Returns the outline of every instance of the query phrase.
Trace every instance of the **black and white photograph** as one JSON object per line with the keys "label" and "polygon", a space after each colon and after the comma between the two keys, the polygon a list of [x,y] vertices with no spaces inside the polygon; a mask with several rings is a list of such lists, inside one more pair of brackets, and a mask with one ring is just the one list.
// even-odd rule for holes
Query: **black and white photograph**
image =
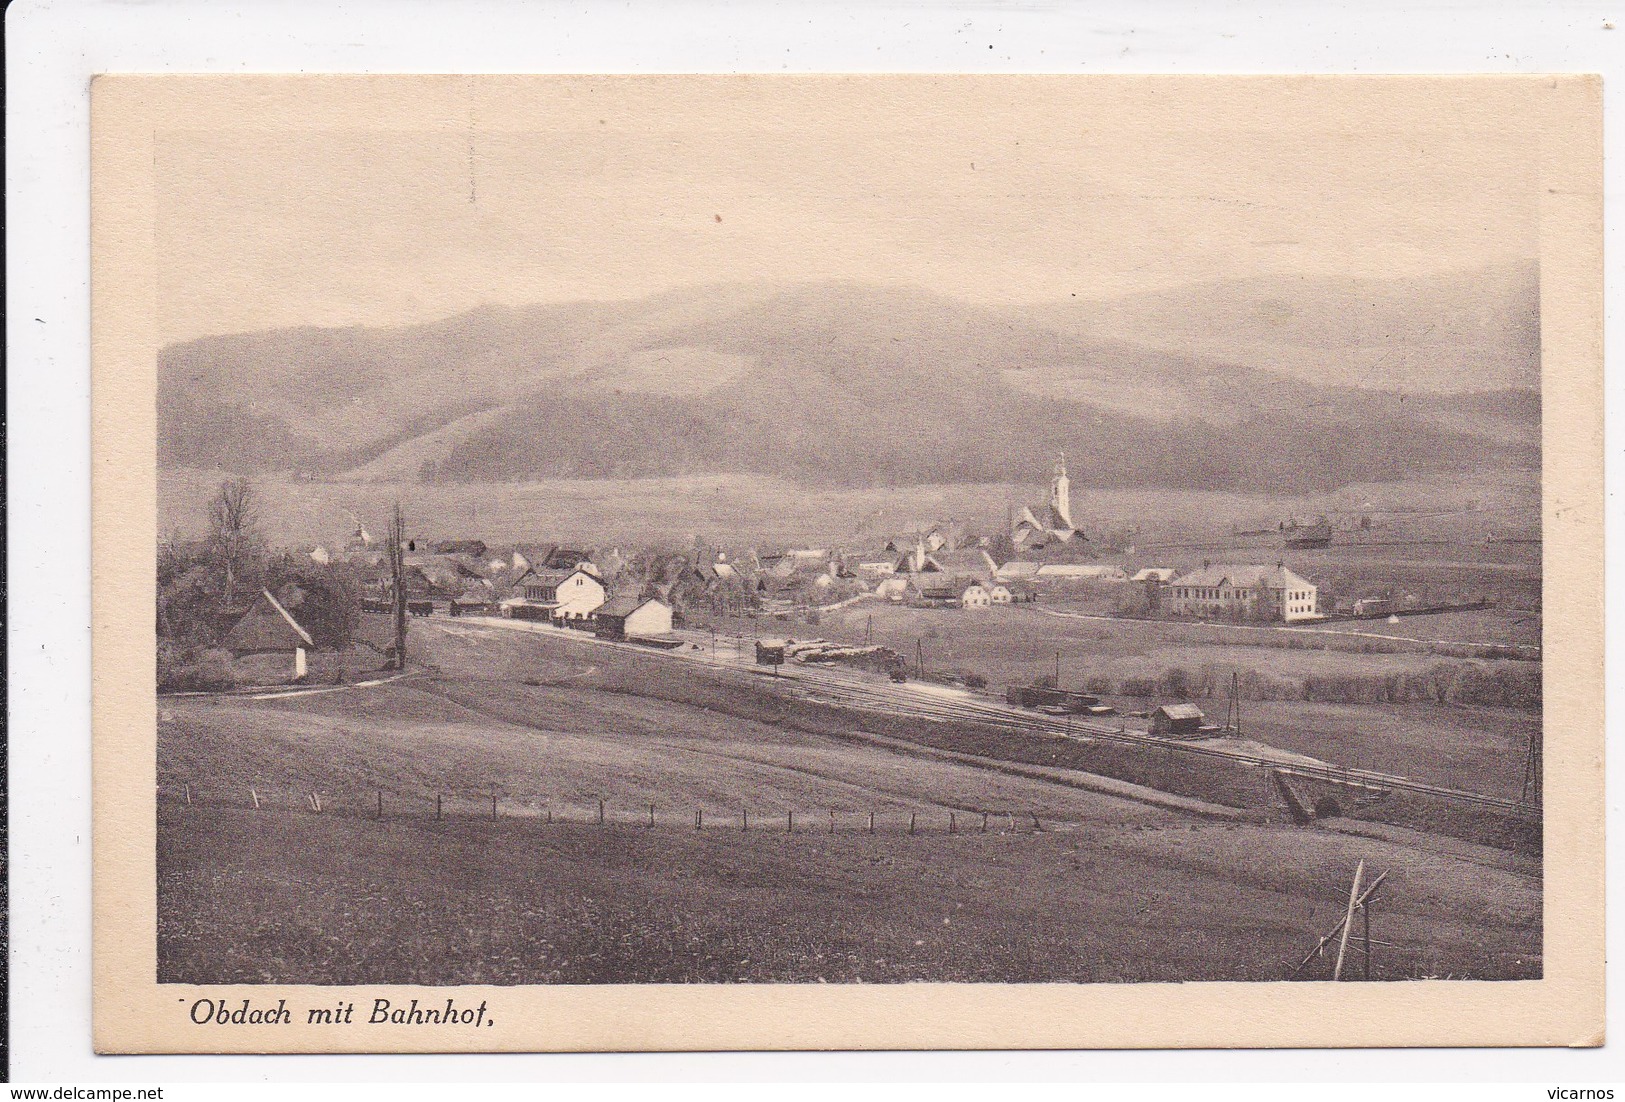
{"label": "black and white photograph", "polygon": [[635,86],[596,117],[592,87],[560,86],[580,102],[567,129],[486,131],[471,123],[435,132],[239,129],[158,134],[153,175],[158,282],[156,619],[158,980],[194,984],[549,984],[1516,980],[1542,977],[1542,535],[1538,137],[1515,126],[1351,130],[1342,125],[1132,133],[1124,119],[1019,111],[1020,85],[968,128],[902,112],[890,97],[790,96],[785,116],[756,115],[752,85],[717,82],[667,119],[642,114],[656,89]]}

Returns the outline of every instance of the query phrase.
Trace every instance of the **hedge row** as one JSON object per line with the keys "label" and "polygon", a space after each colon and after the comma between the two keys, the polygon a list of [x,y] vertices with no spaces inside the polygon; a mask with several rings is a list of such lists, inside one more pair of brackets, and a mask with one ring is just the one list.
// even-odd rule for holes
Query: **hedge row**
{"label": "hedge row", "polygon": [[[1365,704],[1431,703],[1498,706],[1529,709],[1538,708],[1542,701],[1541,666],[1525,664],[1487,665],[1473,661],[1436,663],[1425,670],[1385,674],[1312,674],[1299,677],[1285,677],[1253,669],[1236,670],[1240,699],[1259,701],[1300,701]],[[1230,671],[1206,664],[1196,669],[1172,667],[1156,672],[1122,675],[1091,674],[1085,681],[1086,692],[1144,698],[1196,699],[1229,696]]]}

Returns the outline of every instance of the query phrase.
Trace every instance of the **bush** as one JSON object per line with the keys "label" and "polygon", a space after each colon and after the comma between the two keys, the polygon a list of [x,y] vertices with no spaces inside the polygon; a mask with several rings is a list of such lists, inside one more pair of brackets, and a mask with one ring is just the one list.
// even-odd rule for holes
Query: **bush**
{"label": "bush", "polygon": [[1158,695],[1159,678],[1147,676],[1129,676],[1121,679],[1119,690],[1120,695],[1138,697],[1152,697]]}
{"label": "bush", "polygon": [[987,677],[975,672],[967,671],[963,674],[964,684],[969,688],[978,690],[986,688],[988,684]]}
{"label": "bush", "polygon": [[220,648],[210,648],[187,660],[172,661],[167,671],[160,663],[160,691],[177,692],[218,692],[235,688],[237,684],[230,653]]}
{"label": "bush", "polygon": [[1239,682],[1239,691],[1242,699],[1260,701],[1287,701],[1304,699],[1304,689],[1300,682],[1271,676],[1252,669],[1241,671]]}

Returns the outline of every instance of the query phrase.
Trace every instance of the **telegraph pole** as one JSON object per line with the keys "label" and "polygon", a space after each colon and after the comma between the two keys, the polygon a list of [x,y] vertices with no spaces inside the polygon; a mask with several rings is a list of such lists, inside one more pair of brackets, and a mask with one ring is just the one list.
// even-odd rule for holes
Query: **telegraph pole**
{"label": "telegraph pole", "polygon": [[390,528],[390,555],[393,596],[392,609],[395,633],[395,652],[394,669],[403,671],[406,665],[407,599],[405,586],[403,545],[404,535],[404,524],[400,503],[394,505]]}
{"label": "telegraph pole", "polygon": [[1527,749],[1522,789],[1519,802],[1528,803],[1532,794],[1540,793],[1543,767],[1542,754],[1541,733],[1537,730],[1530,733]]}

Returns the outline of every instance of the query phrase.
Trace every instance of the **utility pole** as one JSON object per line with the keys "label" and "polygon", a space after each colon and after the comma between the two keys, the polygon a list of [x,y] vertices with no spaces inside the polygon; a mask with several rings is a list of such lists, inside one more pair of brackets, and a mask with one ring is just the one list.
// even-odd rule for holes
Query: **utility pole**
{"label": "utility pole", "polygon": [[1342,928],[1340,941],[1332,978],[1335,981],[1340,980],[1346,953],[1356,911],[1361,902],[1360,890],[1363,877],[1363,859],[1358,862],[1351,887],[1346,914]]}
{"label": "utility pole", "polygon": [[1054,667],[1054,688],[1060,689],[1060,680],[1059,676],[1061,653],[1058,649],[1055,654]]}
{"label": "utility pole", "polygon": [[1520,803],[1530,802],[1531,794],[1540,792],[1541,776],[1543,771],[1541,733],[1537,730],[1530,733],[1527,749],[1524,775]]}
{"label": "utility pole", "polygon": [[923,678],[923,648],[922,641],[917,638],[916,643],[916,661],[917,677]]}
{"label": "utility pole", "polygon": [[404,537],[404,523],[400,505],[397,501],[394,507],[390,527],[390,554],[393,596],[393,611],[395,634],[395,650],[394,669],[403,671],[406,665],[407,603],[404,574],[404,558],[402,548]]}
{"label": "utility pole", "polygon": [[873,617],[871,613],[867,618],[865,640],[866,645],[872,644],[872,639]]}

